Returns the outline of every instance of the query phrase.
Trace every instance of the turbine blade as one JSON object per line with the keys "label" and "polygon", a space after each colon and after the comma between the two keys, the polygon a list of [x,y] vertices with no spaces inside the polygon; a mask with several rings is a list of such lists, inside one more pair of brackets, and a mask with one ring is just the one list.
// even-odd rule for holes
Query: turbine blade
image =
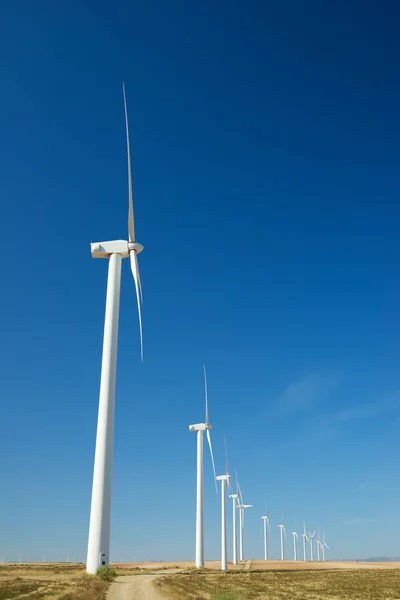
{"label": "turbine blade", "polygon": [[208,417],[208,394],[207,377],[205,364],[203,364],[204,375],[205,395],[205,424],[207,425],[209,424]]}
{"label": "turbine blade", "polygon": [[128,221],[128,226],[129,242],[135,242],[134,225],[133,200],[132,195],[132,187],[131,164],[130,145],[129,134],[128,115],[126,97],[125,86],[123,82],[123,95],[124,99],[125,119],[126,128],[127,148],[128,172],[128,188],[129,198]]}
{"label": "turbine blade", "polygon": [[214,459],[211,441],[210,430],[208,429],[206,430],[207,436],[207,438],[209,446],[212,463],[214,475],[215,485],[216,489],[216,493],[218,493],[217,482],[216,477],[216,473]]}
{"label": "turbine blade", "polygon": [[130,250],[130,258],[131,268],[135,284],[137,300],[139,321],[140,337],[141,355],[141,359],[143,363],[143,341],[142,328],[141,305],[141,286],[139,270],[136,252],[135,250]]}
{"label": "turbine blade", "polygon": [[225,449],[226,465],[226,475],[230,474],[229,473],[228,466],[228,455],[227,450],[226,437],[224,434],[224,445]]}
{"label": "turbine blade", "polygon": [[240,486],[241,485],[237,484],[238,486],[239,493],[241,504],[244,505],[243,498]]}

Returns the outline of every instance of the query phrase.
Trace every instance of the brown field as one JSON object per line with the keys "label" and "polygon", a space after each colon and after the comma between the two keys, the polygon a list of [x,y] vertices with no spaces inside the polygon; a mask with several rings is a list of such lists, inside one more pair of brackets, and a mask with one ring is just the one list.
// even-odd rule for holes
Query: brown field
{"label": "brown field", "polygon": [[[208,561],[204,570],[196,570],[192,562],[163,562],[115,564],[119,574],[118,583],[113,585],[110,597],[119,599],[122,592],[127,600],[147,599],[164,600],[331,600],[400,600],[400,563],[375,563],[345,562],[307,563],[288,561],[247,561],[234,567],[230,563],[228,573],[220,573],[220,561]],[[106,600],[109,585],[96,577],[85,575],[85,565],[40,563],[36,564],[14,564],[0,565],[0,600]]]}
{"label": "brown field", "polygon": [[356,563],[346,569],[346,563],[335,563],[343,565],[334,569],[328,567],[301,569],[294,565],[289,569],[278,570],[276,566],[277,561],[270,569],[245,571],[231,571],[227,573],[203,571],[193,571],[168,575],[155,579],[154,586],[160,599],[181,600],[400,600],[400,568],[385,568],[381,565],[374,565],[370,569],[362,563]]}
{"label": "brown field", "polygon": [[82,565],[50,563],[28,564],[21,564],[10,564],[0,565],[0,600],[23,600],[105,600],[109,584],[100,580],[96,577],[85,574],[85,567]]}
{"label": "brown field", "polygon": [[[228,568],[230,570],[241,571],[251,564],[251,570],[317,570],[358,569],[400,569],[400,562],[378,563],[333,561],[319,562],[315,562],[268,560],[253,560],[249,561],[245,561],[236,565],[229,563]],[[193,561],[182,561],[178,562],[153,562],[131,563],[117,563],[110,565],[118,571],[157,571],[169,569],[179,569],[186,570],[195,568]],[[219,570],[221,565],[220,561],[217,560],[213,561],[206,561],[204,569]]]}

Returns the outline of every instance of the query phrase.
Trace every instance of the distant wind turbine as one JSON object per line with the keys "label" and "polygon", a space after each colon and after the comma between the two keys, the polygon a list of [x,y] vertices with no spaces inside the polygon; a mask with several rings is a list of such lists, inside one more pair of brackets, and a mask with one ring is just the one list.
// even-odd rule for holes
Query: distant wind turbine
{"label": "distant wind turbine", "polygon": [[245,505],[243,499],[242,493],[239,484],[237,483],[238,488],[239,492],[239,502],[238,506],[239,510],[239,560],[242,561],[244,560],[243,542],[244,526],[244,511],[248,508],[252,507],[252,505]]}
{"label": "distant wind turbine", "polygon": [[295,532],[292,532],[293,539],[294,557],[294,561],[297,561],[297,547],[298,535],[297,531],[293,531]]}
{"label": "distant wind turbine", "polygon": [[286,531],[283,518],[283,513],[282,515],[282,523],[278,525],[278,526],[280,530],[281,550],[281,560],[284,560],[284,535],[286,539]]}
{"label": "distant wind turbine", "polygon": [[270,524],[268,514],[267,504],[265,503],[266,510],[266,514],[265,515],[261,517],[263,521],[264,544],[264,559],[268,561],[268,542],[267,527],[269,532],[270,530]]}
{"label": "distant wind turbine", "polygon": [[328,550],[330,550],[329,546],[326,544],[325,539],[324,532],[322,535],[322,541],[321,545],[323,561],[325,562],[325,547]]}
{"label": "distant wind turbine", "polygon": [[91,244],[91,253],[93,258],[109,258],[105,316],[99,404],[93,480],[86,570],[90,574],[95,574],[99,566],[109,564],[111,502],[111,488],[114,436],[114,416],[119,314],[121,268],[122,259],[129,256],[133,278],[135,283],[139,320],[141,355],[143,361],[143,354],[141,308],[142,291],[137,256],[143,249],[142,245],[136,242],[134,227],[134,221],[128,119],[125,87],[123,87],[128,164],[128,192],[129,196],[128,213],[128,241],[116,240]]}
{"label": "distant wind turbine", "polygon": [[316,539],[317,555],[317,561],[320,562],[320,546],[321,548],[320,533],[318,528],[318,538]]}
{"label": "distant wind turbine", "polygon": [[315,533],[315,530],[313,534],[310,534],[310,532],[308,532],[308,537],[310,545],[310,560],[312,561],[314,560],[313,555],[313,542],[316,531]]}
{"label": "distant wind turbine", "polygon": [[216,480],[215,466],[212,448],[210,432],[211,426],[208,419],[208,397],[207,378],[205,365],[203,365],[204,374],[205,396],[205,423],[201,423],[189,425],[189,431],[193,432],[197,431],[197,482],[196,505],[196,568],[204,567],[204,500],[203,477],[203,432],[206,432],[210,452],[215,480]]}
{"label": "distant wind turbine", "polygon": [[239,496],[238,492],[237,477],[236,473],[236,491],[229,496],[232,500],[233,520],[233,554],[233,564],[236,565],[237,563],[237,531],[236,510]]}
{"label": "distant wind turbine", "polygon": [[307,536],[305,523],[303,520],[303,532],[302,536],[303,542],[303,560],[307,562],[306,542],[307,544],[308,538]]}
{"label": "distant wind turbine", "polygon": [[226,523],[226,485],[229,486],[229,482],[230,478],[228,468],[228,458],[225,437],[224,440],[225,447],[226,465],[226,471],[224,475],[218,476],[215,478],[221,482],[221,570],[226,572],[228,563],[227,558],[227,546]]}

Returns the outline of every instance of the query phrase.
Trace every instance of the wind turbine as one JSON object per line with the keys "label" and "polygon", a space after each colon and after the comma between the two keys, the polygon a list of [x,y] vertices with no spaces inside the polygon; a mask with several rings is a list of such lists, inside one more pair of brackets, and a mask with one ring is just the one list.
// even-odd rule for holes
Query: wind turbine
{"label": "wind turbine", "polygon": [[307,536],[305,523],[303,520],[303,532],[302,536],[303,542],[303,560],[307,562],[306,542],[307,544],[308,538]]}
{"label": "wind turbine", "polygon": [[268,514],[267,504],[265,504],[266,510],[266,515],[261,517],[263,521],[264,539],[264,559],[268,561],[268,547],[267,526],[269,531],[270,531],[270,526]]}
{"label": "wind turbine", "polygon": [[286,531],[283,519],[283,513],[282,516],[282,523],[277,526],[280,528],[281,550],[281,560],[284,560],[284,540],[283,536],[285,535],[285,539],[286,537]]}
{"label": "wind turbine", "polygon": [[308,537],[310,544],[310,560],[312,561],[314,560],[313,555],[313,542],[316,531],[315,533],[315,530],[313,534],[310,534],[310,532],[308,532]]}
{"label": "wind turbine", "polygon": [[297,547],[298,535],[297,531],[293,531],[295,532],[292,532],[293,539],[294,555],[294,561],[297,561]]}
{"label": "wind turbine", "polygon": [[[196,568],[204,567],[204,500],[203,477],[203,432],[206,431],[207,438],[210,451],[214,475],[214,479],[216,480],[215,466],[211,442],[210,432],[211,426],[208,419],[208,397],[207,378],[205,365],[203,365],[204,374],[205,396],[205,423],[189,425],[189,431],[193,432],[197,431],[197,482],[196,505]],[[216,488],[217,490],[217,485],[215,480]]]}
{"label": "wind turbine", "polygon": [[225,448],[226,462],[226,473],[223,475],[215,477],[217,478],[215,479],[221,481],[221,570],[226,572],[227,568],[227,547],[226,524],[226,484],[229,486],[230,477],[228,473],[228,458],[226,446],[226,441],[224,437]]}
{"label": "wind turbine", "polygon": [[323,532],[322,537],[322,541],[321,545],[323,561],[325,562],[325,549],[326,547],[329,551],[330,550],[329,546],[326,544],[324,534]]}
{"label": "wind turbine", "polygon": [[236,492],[231,494],[229,497],[232,499],[233,517],[233,564],[236,565],[237,563],[237,540],[236,509],[237,505],[239,502],[238,500],[239,496],[238,492],[237,473],[236,476]]}
{"label": "wind turbine", "polygon": [[317,553],[317,561],[320,562],[320,545],[321,547],[320,535],[319,528],[318,530],[318,537],[316,541]]}
{"label": "wind turbine", "polygon": [[237,481],[237,485],[239,492],[239,502],[238,506],[239,510],[239,560],[242,561],[244,560],[243,547],[243,543],[244,521],[244,511],[248,508],[252,507],[252,505],[244,505],[242,493]]}
{"label": "wind turbine", "polygon": [[142,327],[141,312],[142,289],[138,266],[137,255],[143,250],[143,246],[136,242],[134,224],[128,118],[125,88],[123,85],[128,164],[128,231],[129,241],[117,240],[91,244],[91,253],[93,258],[109,258],[105,318],[99,404],[91,506],[86,570],[90,574],[95,574],[98,568],[109,563],[111,500],[111,488],[114,436],[114,414],[119,312],[121,268],[122,259],[129,256],[136,292],[139,317],[141,356],[143,361]]}

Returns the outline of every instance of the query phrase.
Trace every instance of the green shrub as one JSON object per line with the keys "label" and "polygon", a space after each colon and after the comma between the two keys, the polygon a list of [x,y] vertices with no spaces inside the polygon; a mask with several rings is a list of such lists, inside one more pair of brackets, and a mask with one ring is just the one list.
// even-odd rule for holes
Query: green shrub
{"label": "green shrub", "polygon": [[104,581],[108,581],[109,582],[114,580],[117,576],[117,570],[113,569],[108,566],[103,566],[98,569],[96,573],[97,576]]}

